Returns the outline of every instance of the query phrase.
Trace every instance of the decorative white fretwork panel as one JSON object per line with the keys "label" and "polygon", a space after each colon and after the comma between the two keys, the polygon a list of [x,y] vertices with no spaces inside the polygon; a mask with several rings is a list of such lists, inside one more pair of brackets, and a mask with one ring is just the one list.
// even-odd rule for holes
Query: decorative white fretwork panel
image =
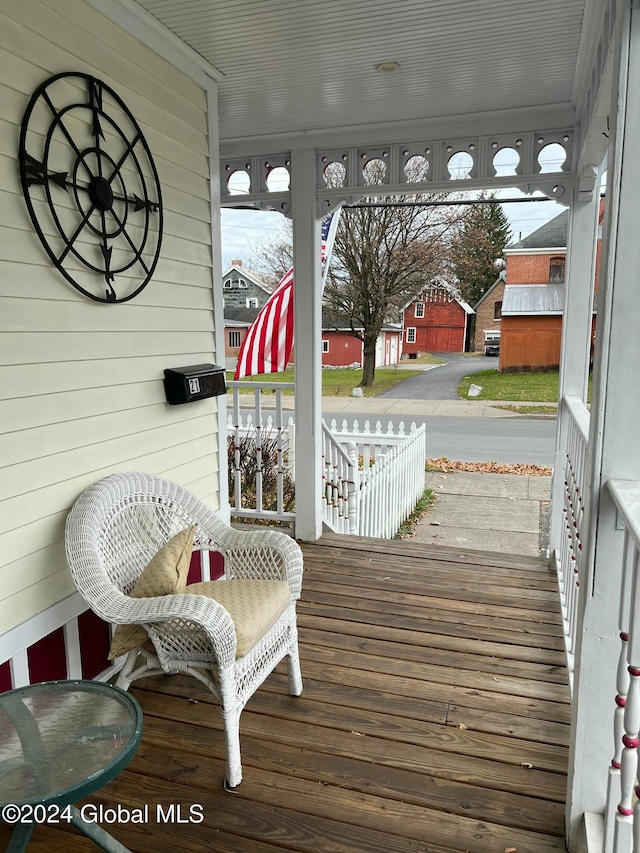
{"label": "decorative white fretwork panel", "polygon": [[[551,198],[568,203],[569,191],[575,179],[571,171],[573,161],[572,130],[517,133],[372,146],[321,149],[316,152],[316,184],[319,215],[326,214],[342,203],[373,195],[396,195],[513,187],[529,194],[539,189]],[[221,193],[223,206],[245,205],[290,213],[290,155],[285,153],[275,156],[223,159],[221,163]]]}

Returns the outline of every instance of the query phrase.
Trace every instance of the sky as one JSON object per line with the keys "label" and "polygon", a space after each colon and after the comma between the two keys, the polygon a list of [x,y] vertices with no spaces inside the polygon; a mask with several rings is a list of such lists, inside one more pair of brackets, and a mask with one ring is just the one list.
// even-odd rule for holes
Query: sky
{"label": "sky", "polygon": [[[233,259],[240,259],[248,267],[253,245],[257,239],[277,232],[283,218],[281,214],[275,212],[223,209],[221,218],[222,250],[223,271],[227,271]],[[513,243],[526,236],[562,212],[565,208],[553,200],[544,202],[504,204],[503,208],[510,223]],[[518,190],[508,190],[508,197],[513,198],[522,195]]]}

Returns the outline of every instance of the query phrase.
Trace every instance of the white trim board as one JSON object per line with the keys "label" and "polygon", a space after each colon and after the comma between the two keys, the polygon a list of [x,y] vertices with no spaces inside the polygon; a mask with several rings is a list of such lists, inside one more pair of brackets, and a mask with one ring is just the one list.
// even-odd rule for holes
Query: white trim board
{"label": "white trim board", "polygon": [[0,663],[9,660],[77,617],[88,609],[86,602],[78,592],[74,592],[69,596],[38,613],[0,635]]}
{"label": "white trim board", "polygon": [[520,248],[516,247],[503,249],[503,254],[511,256],[530,255],[561,255],[563,252],[566,256],[567,248],[566,246],[563,247],[529,248]]}

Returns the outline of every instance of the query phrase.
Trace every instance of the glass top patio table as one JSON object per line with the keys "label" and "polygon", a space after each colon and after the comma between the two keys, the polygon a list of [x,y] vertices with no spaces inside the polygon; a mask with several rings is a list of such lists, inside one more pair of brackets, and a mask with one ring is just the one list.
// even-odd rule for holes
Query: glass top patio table
{"label": "glass top patio table", "polygon": [[94,840],[105,851],[123,851],[127,850],[96,824],[83,821],[73,803],[103,787],[127,766],[136,753],[142,735],[142,714],[138,702],[126,692],[107,683],[79,680],[65,680],[30,685],[0,694],[0,819],[16,826],[7,850],[16,853],[25,849],[35,823],[69,821]]}

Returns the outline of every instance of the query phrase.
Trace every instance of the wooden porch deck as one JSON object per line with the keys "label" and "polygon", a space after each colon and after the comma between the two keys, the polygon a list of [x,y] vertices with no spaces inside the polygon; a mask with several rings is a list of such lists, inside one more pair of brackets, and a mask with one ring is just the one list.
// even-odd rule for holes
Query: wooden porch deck
{"label": "wooden porch deck", "polygon": [[[507,853],[547,853],[564,850],[563,826],[570,711],[556,581],[541,559],[423,547],[410,541],[395,542],[326,536],[317,544],[305,546],[305,577],[299,619],[305,693],[299,698],[289,697],[282,665],[248,704],[241,721],[244,781],[234,795],[222,791],[224,768],[220,718],[214,698],[192,679],[177,677],[142,681],[132,690],[143,707],[145,727],[142,746],[130,767],[90,802],[152,807],[148,824],[106,827],[135,853],[176,850],[192,853],[274,853],[279,850],[324,853]],[[42,826],[36,830],[28,851],[95,851],[95,847],[71,831]],[[180,803],[184,820],[192,803],[204,806],[203,823],[157,823],[155,804]]]}

